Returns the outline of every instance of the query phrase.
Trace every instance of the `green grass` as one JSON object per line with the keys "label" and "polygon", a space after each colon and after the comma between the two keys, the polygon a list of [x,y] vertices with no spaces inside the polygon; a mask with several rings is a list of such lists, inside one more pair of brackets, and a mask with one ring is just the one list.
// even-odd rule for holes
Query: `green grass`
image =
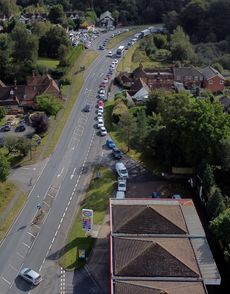
{"label": "green grass", "polygon": [[148,27],[146,26],[137,26],[133,27],[130,27],[128,32],[120,33],[122,34],[118,35],[111,39],[107,46],[107,49],[111,49],[117,45],[131,36],[137,33],[146,28]]}
{"label": "green grass", "polygon": [[38,59],[37,64],[47,68],[50,69],[55,69],[59,63],[60,62],[56,59],[46,58],[41,58],[43,57],[39,58]]}
{"label": "green grass", "polygon": [[6,181],[7,182],[0,183],[0,216],[14,196],[16,192],[16,187],[13,183]]}
{"label": "green grass", "polygon": [[83,266],[85,262],[79,260],[78,255],[78,249],[84,249],[88,257],[96,239],[86,235],[84,231],[82,230],[81,211],[84,208],[93,209],[94,213],[93,219],[95,225],[99,225],[103,222],[107,208],[108,208],[109,200],[114,190],[114,187],[116,180],[115,174],[111,170],[104,167],[100,167],[96,170],[100,172],[101,177],[95,180],[95,169],[94,174],[84,199],[80,205],[80,209],[75,219],[69,232],[63,254],[60,259],[60,264],[65,270],[72,271],[76,268]]}

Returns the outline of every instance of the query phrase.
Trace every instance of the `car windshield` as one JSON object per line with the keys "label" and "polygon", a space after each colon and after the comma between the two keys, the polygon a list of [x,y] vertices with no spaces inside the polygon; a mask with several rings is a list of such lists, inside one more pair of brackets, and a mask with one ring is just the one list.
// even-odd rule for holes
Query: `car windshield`
{"label": "car windshield", "polygon": [[119,183],[120,188],[121,187],[125,187],[126,185],[123,183]]}
{"label": "car windshield", "polygon": [[120,171],[122,175],[123,174],[127,174],[127,171],[124,169]]}

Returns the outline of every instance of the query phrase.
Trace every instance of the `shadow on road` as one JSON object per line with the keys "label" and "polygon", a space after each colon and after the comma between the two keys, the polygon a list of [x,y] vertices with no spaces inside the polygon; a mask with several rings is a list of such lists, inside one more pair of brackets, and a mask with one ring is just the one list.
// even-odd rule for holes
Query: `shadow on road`
{"label": "shadow on road", "polygon": [[33,285],[28,283],[25,281],[19,276],[18,275],[15,279],[15,284],[17,288],[18,289],[24,292],[27,292],[35,288],[37,286],[33,286]]}

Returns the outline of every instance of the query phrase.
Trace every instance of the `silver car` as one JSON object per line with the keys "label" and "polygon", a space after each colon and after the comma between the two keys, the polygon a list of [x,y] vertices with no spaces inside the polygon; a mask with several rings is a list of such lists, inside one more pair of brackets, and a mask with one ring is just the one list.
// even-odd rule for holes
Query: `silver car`
{"label": "silver car", "polygon": [[40,273],[38,273],[33,270],[29,268],[23,268],[20,273],[20,276],[25,280],[30,283],[31,283],[36,286],[36,285],[40,284],[40,283],[42,279],[40,275],[38,274]]}

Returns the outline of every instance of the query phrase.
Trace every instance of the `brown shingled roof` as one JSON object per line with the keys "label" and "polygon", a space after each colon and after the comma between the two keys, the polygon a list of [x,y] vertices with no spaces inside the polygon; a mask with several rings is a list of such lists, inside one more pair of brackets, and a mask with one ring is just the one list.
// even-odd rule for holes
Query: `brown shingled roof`
{"label": "brown shingled roof", "polygon": [[140,234],[186,234],[187,232],[186,226],[179,206],[171,206],[166,209],[160,205],[158,206],[132,205],[127,206],[123,205],[114,205],[113,208],[113,233]]}
{"label": "brown shingled roof", "polygon": [[163,238],[133,238],[113,237],[114,255],[114,274],[118,276],[141,277],[176,277],[199,278],[200,275],[192,248],[188,240],[183,239]]}

